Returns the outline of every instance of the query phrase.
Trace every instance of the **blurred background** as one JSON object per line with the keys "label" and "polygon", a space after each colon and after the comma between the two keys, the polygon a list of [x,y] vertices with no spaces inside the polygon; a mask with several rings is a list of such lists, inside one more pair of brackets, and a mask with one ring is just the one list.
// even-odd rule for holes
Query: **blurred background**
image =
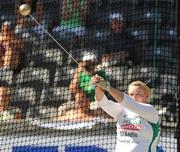
{"label": "blurred background", "polygon": [[[161,134],[159,146],[162,151],[171,152],[177,152],[179,148],[179,90],[180,86],[179,79],[179,13],[179,2],[175,0],[65,0],[0,0],[0,71],[0,148],[2,152],[18,151],[37,151],[39,150],[52,152],[59,151],[108,151],[114,151],[116,138],[115,131],[115,122],[108,118],[99,119],[98,111],[95,102],[90,101],[87,108],[95,115],[91,120],[88,119],[89,115],[82,114],[67,112],[73,108],[76,95],[69,88],[70,83],[73,78],[73,74],[77,66],[72,57],[79,62],[87,60],[91,60],[96,61],[97,67],[102,70],[107,74],[112,86],[126,92],[128,84],[134,80],[140,80],[148,84],[152,91],[151,103],[158,109],[161,120]],[[38,21],[39,25],[29,16],[22,16],[19,12],[19,6],[25,3],[29,4],[31,8],[31,15]],[[49,37],[46,31],[50,33],[70,54],[70,56]],[[103,115],[100,110],[99,115]],[[81,110],[81,106],[77,111]]]}

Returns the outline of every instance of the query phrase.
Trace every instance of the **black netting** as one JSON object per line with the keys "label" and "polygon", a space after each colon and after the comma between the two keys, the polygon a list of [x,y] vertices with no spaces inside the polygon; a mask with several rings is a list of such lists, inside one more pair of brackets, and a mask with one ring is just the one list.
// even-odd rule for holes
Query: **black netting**
{"label": "black netting", "polygon": [[[97,106],[97,102],[95,102],[93,85],[87,86],[91,76],[97,74],[101,76],[106,80],[110,82],[111,86],[124,92],[128,92],[128,85],[134,81],[139,80],[148,85],[151,89],[151,95],[150,102],[159,112],[161,132],[158,147],[158,152],[177,152],[179,149],[179,81],[179,60],[178,33],[179,29],[178,12],[178,1],[174,0],[61,0],[0,0],[0,94],[0,151],[5,152],[37,151],[50,152],[64,151],[67,152],[111,152],[115,151],[116,139],[116,122],[101,109]],[[24,4],[28,4],[31,9],[30,14],[23,16],[18,9]],[[83,68],[90,72],[89,77],[84,75]],[[115,98],[106,92],[107,97],[115,102]],[[133,136],[128,129],[126,135],[121,133],[121,136]],[[81,74],[77,70],[78,66]]]}

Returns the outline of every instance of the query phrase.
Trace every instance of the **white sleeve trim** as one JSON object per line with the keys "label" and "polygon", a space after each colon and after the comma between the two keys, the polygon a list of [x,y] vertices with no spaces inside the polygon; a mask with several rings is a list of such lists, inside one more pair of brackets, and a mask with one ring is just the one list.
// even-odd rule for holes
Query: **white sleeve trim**
{"label": "white sleeve trim", "polygon": [[152,123],[157,123],[159,120],[158,111],[154,108],[155,107],[149,104],[141,103],[140,103],[136,101],[130,97],[126,94],[124,92],[124,97],[122,102],[121,105],[131,111],[137,114],[142,117],[146,120]]}
{"label": "white sleeve trim", "polygon": [[105,95],[104,95],[102,99],[101,100],[97,102],[98,107],[101,107],[103,110],[117,121],[120,117],[122,114],[123,108],[120,104],[110,100],[109,101]]}

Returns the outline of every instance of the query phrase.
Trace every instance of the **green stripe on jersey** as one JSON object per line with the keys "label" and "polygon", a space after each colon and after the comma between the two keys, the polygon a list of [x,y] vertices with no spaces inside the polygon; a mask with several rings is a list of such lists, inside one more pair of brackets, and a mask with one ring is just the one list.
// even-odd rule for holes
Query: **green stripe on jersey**
{"label": "green stripe on jersey", "polygon": [[[155,124],[148,122],[151,124],[153,131],[153,135],[152,140],[150,144],[148,152],[152,152],[151,149],[153,143],[155,139],[159,136],[160,130],[160,126],[159,122],[156,124]],[[158,147],[157,146],[156,152],[158,151]]]}

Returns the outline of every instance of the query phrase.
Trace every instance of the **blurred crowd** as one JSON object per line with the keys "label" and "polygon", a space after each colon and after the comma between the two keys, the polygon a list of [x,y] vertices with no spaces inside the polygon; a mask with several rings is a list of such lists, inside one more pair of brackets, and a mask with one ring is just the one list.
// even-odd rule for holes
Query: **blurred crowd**
{"label": "blurred crowd", "polygon": [[[43,100],[48,100],[45,96],[47,92],[54,95],[56,93],[53,89],[64,86],[71,93],[65,94],[64,92],[64,96],[72,96],[71,100],[75,101],[73,104],[68,102],[55,104],[55,109],[58,109],[56,115],[49,112],[50,117],[57,120],[80,118],[87,116],[92,117],[95,112],[91,110],[94,103],[91,103],[92,95],[89,98],[88,91],[85,91],[81,88],[77,88],[77,82],[72,82],[77,80],[84,68],[91,73],[96,73],[99,69],[110,75],[111,79],[112,69],[110,73],[107,69],[110,67],[128,67],[123,71],[125,72],[131,67],[140,68],[142,73],[153,72],[151,71],[146,71],[146,67],[153,63],[144,63],[142,56],[138,56],[140,45],[146,42],[140,43],[139,39],[137,40],[137,31],[130,30],[132,24],[127,13],[128,5],[125,9],[121,8],[121,4],[118,3],[119,7],[115,6],[110,2],[103,0],[99,4],[97,1],[79,0],[56,0],[52,1],[36,0],[17,0],[12,3],[13,7],[5,12],[2,7],[1,20],[0,43],[0,61],[1,75],[4,77],[10,77],[10,75],[6,75],[7,71],[12,73],[12,80],[11,84],[5,83],[1,77],[0,96],[0,119],[4,120],[11,119],[23,119],[27,117],[28,110],[30,109],[29,116],[32,117],[40,116],[42,110],[40,109],[42,105],[41,101],[43,90],[45,93]],[[80,65],[75,69],[75,64],[66,53],[62,53],[58,56],[50,56],[51,59],[43,63],[49,71],[49,80],[48,85],[44,87],[44,83],[41,88],[34,87],[30,80],[27,82],[31,84],[27,86],[36,92],[31,103],[27,102],[33,97],[29,97],[33,93],[26,94],[26,100],[21,98],[20,104],[13,103],[19,99],[12,97],[14,94],[14,89],[21,90],[28,87],[21,83],[25,80],[20,80],[21,84],[19,85],[17,80],[21,75],[23,70],[28,68],[37,66],[41,61],[40,55],[44,52],[39,53],[40,50],[45,50],[54,48],[58,48],[57,44],[47,35],[46,31],[48,32],[65,48],[78,60]],[[19,12],[19,6],[25,3],[29,4],[32,9],[31,14],[37,21],[39,25],[29,16],[22,16]],[[70,75],[70,79],[67,83],[63,80],[59,81],[62,83],[58,87],[53,82],[56,78],[56,74],[59,69],[61,74],[57,77],[64,77],[63,72],[64,71]],[[128,77],[128,73],[120,73],[121,69],[115,68],[119,70],[114,72],[120,74],[124,77]],[[160,80],[156,78],[149,82],[151,86],[154,83],[158,84]],[[1,7],[6,6],[8,9],[9,4],[1,1]],[[65,112],[67,110],[76,109],[76,112],[69,111],[70,118]],[[54,103],[46,101],[48,107],[53,107]],[[63,57],[61,66],[57,66],[60,58]],[[173,102],[171,105],[175,106],[173,95],[170,100]],[[124,81],[116,73],[115,77],[122,81]],[[140,76],[144,81],[150,77]],[[49,98],[57,103],[60,98],[56,99]],[[64,90],[56,96],[63,96]],[[32,78],[37,85],[37,79]],[[48,53],[44,55],[47,56],[53,52]],[[74,112],[79,113],[76,117]],[[25,71],[35,74],[32,71]],[[120,85],[125,85],[124,84],[120,81]],[[7,14],[10,10],[12,14]],[[52,58],[57,58],[57,62]],[[140,64],[144,68],[138,67]],[[43,76],[39,69],[39,74]],[[167,90],[165,93],[170,94]],[[148,27],[150,27],[149,22],[148,23]],[[100,62],[93,62],[100,60]],[[89,67],[93,65],[95,67]]]}

